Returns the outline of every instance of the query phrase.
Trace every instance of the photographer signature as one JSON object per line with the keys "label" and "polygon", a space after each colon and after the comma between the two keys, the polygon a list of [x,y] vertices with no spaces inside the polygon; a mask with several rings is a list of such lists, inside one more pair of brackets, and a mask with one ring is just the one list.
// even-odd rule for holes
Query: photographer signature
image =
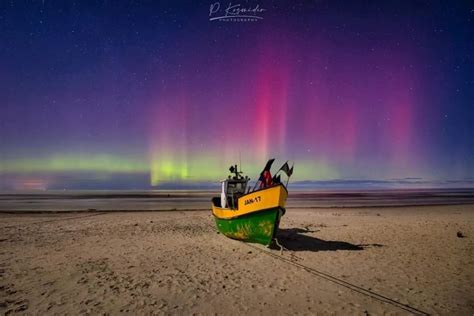
{"label": "photographer signature", "polygon": [[244,18],[259,19],[263,19],[259,14],[265,11],[265,9],[261,8],[258,4],[254,7],[242,7],[241,4],[235,4],[229,3],[227,7],[223,11],[223,13],[220,13],[221,6],[220,2],[216,2],[210,5],[209,14],[209,21],[231,18]]}

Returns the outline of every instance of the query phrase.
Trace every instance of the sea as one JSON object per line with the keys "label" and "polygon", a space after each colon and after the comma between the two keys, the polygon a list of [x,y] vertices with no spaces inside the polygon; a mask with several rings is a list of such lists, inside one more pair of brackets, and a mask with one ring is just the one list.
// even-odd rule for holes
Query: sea
{"label": "sea", "polygon": [[[85,212],[108,211],[125,211],[210,210],[212,197],[219,196],[219,192],[215,191],[185,190],[133,191],[82,191],[8,191],[0,192],[0,212],[4,213],[29,212],[33,213],[52,212]],[[368,189],[358,190],[354,189],[328,190],[321,189],[315,190],[294,191],[290,190],[287,202],[287,208],[331,208],[354,207],[383,207],[437,205],[449,205],[474,204],[474,188],[450,189]]]}

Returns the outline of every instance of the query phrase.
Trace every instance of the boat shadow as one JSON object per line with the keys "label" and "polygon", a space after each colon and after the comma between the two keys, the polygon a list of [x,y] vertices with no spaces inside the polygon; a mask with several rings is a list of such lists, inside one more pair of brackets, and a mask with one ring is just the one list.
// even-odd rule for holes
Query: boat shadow
{"label": "boat shadow", "polygon": [[[364,250],[364,249],[372,247],[384,247],[380,244],[354,244],[342,241],[330,241],[321,239],[306,235],[307,233],[316,232],[311,230],[296,228],[284,229],[280,228],[277,233],[278,242],[285,248],[292,251],[335,251],[339,250],[356,251]],[[272,249],[278,249],[278,245],[272,245]]]}

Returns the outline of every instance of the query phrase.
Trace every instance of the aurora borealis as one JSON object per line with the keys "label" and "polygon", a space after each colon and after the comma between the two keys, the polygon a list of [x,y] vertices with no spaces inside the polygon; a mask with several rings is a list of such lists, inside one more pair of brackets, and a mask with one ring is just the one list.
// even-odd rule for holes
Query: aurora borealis
{"label": "aurora borealis", "polygon": [[259,21],[209,21],[209,6],[215,2],[181,1],[5,1],[0,4],[0,103],[0,189],[123,188],[127,189],[173,187],[216,182],[226,176],[228,166],[242,160],[244,171],[254,179],[268,158],[275,157],[281,162],[289,159],[295,162],[294,181],[350,181],[356,179],[382,181],[414,179],[428,186],[432,183],[474,184],[474,79],[473,55],[474,7],[471,2],[392,1],[385,2],[331,1],[242,1],[241,6],[264,8]]}

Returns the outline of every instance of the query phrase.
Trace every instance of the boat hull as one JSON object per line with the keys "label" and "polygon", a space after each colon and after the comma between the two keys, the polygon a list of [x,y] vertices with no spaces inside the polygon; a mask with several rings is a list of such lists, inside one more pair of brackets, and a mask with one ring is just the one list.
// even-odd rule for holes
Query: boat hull
{"label": "boat hull", "polygon": [[278,208],[284,209],[288,193],[285,187],[281,184],[267,188],[258,190],[257,190],[242,196],[238,199],[238,205],[237,209],[223,208],[213,202],[212,209],[213,216],[223,219],[229,219],[247,215],[251,213],[269,209]]}
{"label": "boat hull", "polygon": [[247,242],[259,243],[265,245],[269,245],[272,241],[278,229],[281,216],[284,214],[285,210],[280,207],[276,207],[249,213],[238,217],[230,218],[221,218],[214,216],[216,225],[220,233],[230,238]]}

